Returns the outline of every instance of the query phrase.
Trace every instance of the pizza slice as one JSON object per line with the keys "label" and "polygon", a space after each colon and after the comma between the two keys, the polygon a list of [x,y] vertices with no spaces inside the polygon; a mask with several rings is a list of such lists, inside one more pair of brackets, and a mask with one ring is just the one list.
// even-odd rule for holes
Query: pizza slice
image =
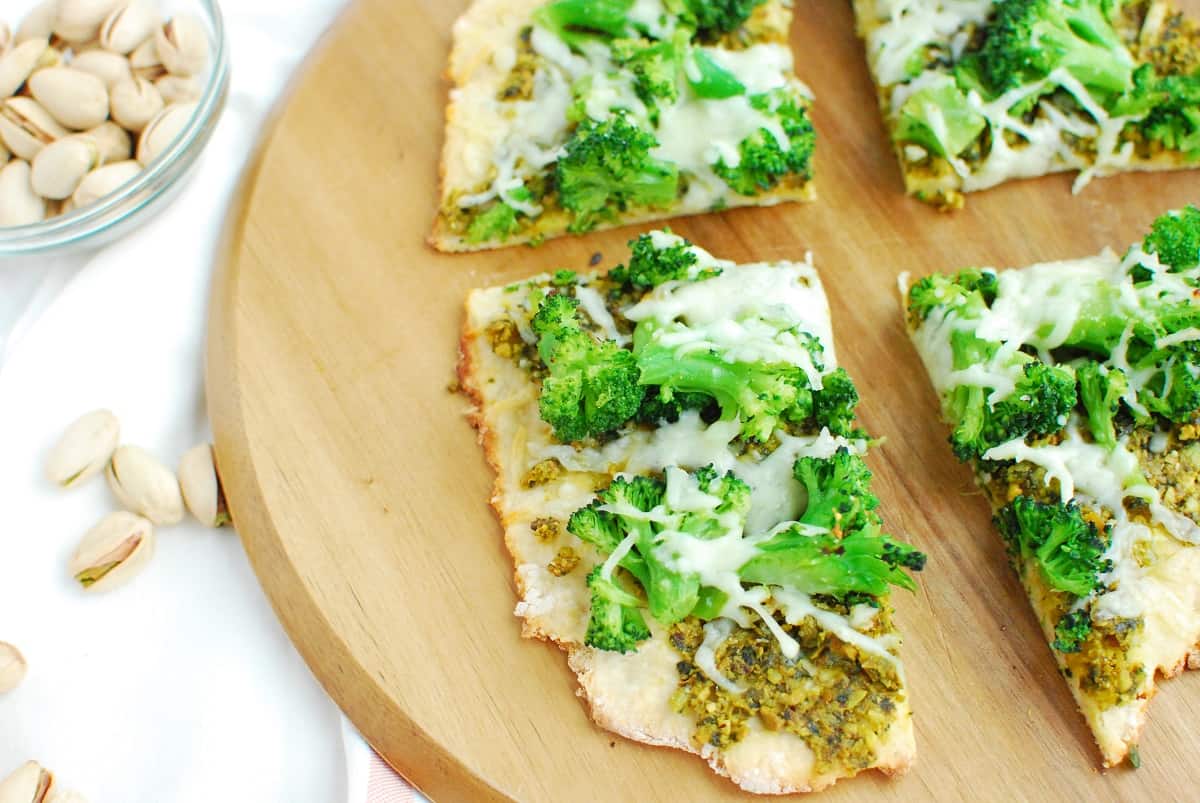
{"label": "pizza slice", "polygon": [[992,505],[996,523],[1066,681],[1095,736],[1107,767],[1129,757],[1136,766],[1138,738],[1159,676],[1170,677],[1196,662],[1190,657],[1200,638],[1200,308],[1194,301],[1200,289],[1200,210],[1193,207],[1160,217],[1149,236],[1122,256],[1108,251],[1096,257],[1005,271],[973,270],[921,279],[907,293],[909,330],[940,398],[955,455],[974,466],[977,482]]}
{"label": "pizza slice", "polygon": [[814,199],[811,164],[814,135],[808,111],[812,93],[794,76],[788,38],[792,3],[777,0],[476,0],[456,25],[448,75],[452,82],[441,171],[441,199],[431,243],[443,252],[484,249],[626,224],[739,206]]}
{"label": "pizza slice", "polygon": [[908,571],[922,569],[925,555],[884,533],[863,456],[872,440],[852,423],[858,392],[835,358],[826,298],[810,262],[734,265],[662,231],[634,240],[629,262],[597,276],[563,271],[506,287],[476,290],[468,297],[460,367],[462,385],[478,406],[473,418],[497,478],[493,501],[515,566],[525,636],[553,641],[565,650],[596,723],[633,740],[695,752],[746,790],[762,793],[809,792],[872,767],[892,775],[907,770],[915,753],[910,707],[888,588],[916,588]]}
{"label": "pizza slice", "polygon": [[854,0],[858,24],[878,88],[883,117],[898,156],[909,194],[944,208],[961,208],[965,193],[985,189],[1008,180],[1078,170],[1077,192],[1093,178],[1123,171],[1179,169],[1200,166],[1200,26],[1160,0]]}

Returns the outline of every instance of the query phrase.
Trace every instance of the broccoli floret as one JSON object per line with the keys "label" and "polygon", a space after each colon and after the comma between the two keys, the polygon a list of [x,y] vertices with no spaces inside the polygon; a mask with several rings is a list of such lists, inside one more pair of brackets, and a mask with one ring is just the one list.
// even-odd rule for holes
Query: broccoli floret
{"label": "broccoli floret", "polygon": [[1114,115],[1139,118],[1132,125],[1147,141],[1159,143],[1168,150],[1178,151],[1191,160],[1200,159],[1200,71],[1187,75],[1158,75],[1151,64],[1144,64],[1134,72],[1132,88],[1115,103],[1112,110]]}
{"label": "broccoli floret", "polygon": [[1089,613],[1083,608],[1064,614],[1059,620],[1055,627],[1055,639],[1051,644],[1052,648],[1063,653],[1074,653],[1079,652],[1083,643],[1090,636],[1092,629],[1092,622]]}
{"label": "broccoli floret", "polygon": [[543,381],[539,407],[542,418],[554,428],[555,437],[564,442],[571,442],[604,434],[622,425],[636,414],[642,402],[644,389],[639,383],[639,371],[635,357],[613,341],[600,341],[584,330],[578,312],[578,301],[565,295],[555,294],[545,297],[530,324],[538,338],[537,349],[549,372]]}
{"label": "broccoli floret", "polygon": [[628,266],[619,265],[610,271],[609,279],[620,284],[641,290],[653,288],[668,281],[704,278],[719,275],[721,268],[697,269],[699,257],[689,241],[679,239],[664,247],[656,247],[654,235],[644,234],[629,243],[631,250],[631,256]]}
{"label": "broccoli floret", "polygon": [[797,460],[793,468],[794,477],[805,486],[808,501],[798,521],[803,524],[823,529],[839,535],[881,523],[876,510],[880,500],[870,492],[869,483],[872,475],[862,458],[841,447],[831,458],[803,457]]}
{"label": "broccoli floret", "polygon": [[467,228],[466,237],[468,243],[475,244],[491,241],[504,241],[517,232],[520,227],[517,217],[517,211],[510,206],[502,202],[497,202],[494,206],[475,216]]}
{"label": "broccoli floret", "polygon": [[997,273],[991,270],[968,269],[953,275],[936,274],[923,278],[911,287],[908,294],[908,311],[911,323],[915,325],[925,320],[933,309],[940,307],[960,311],[967,317],[975,317],[995,301],[998,285]]}
{"label": "broccoli floret", "polygon": [[694,410],[699,412],[702,420],[710,423],[719,417],[720,411],[714,400],[705,394],[695,393],[674,393],[669,400],[664,400],[655,386],[647,387],[646,394],[634,420],[640,424],[656,425],[663,421],[676,423],[685,410]]}
{"label": "broccoli floret", "polygon": [[617,40],[612,43],[611,50],[614,62],[630,71],[634,77],[634,90],[651,112],[652,119],[656,119],[657,104],[661,101],[671,103],[679,97],[679,68],[677,43],[673,40],[653,42],[638,38]]}
{"label": "broccoli floret", "polygon": [[688,52],[691,63],[685,74],[692,90],[698,97],[708,99],[724,99],[746,93],[746,87],[735,74],[718,63],[702,49],[692,47]]}
{"label": "broccoli floret", "polygon": [[636,651],[638,643],[650,637],[650,632],[639,609],[640,601],[637,597],[621,588],[613,578],[605,578],[602,573],[603,566],[598,566],[587,576],[587,584],[591,592],[591,610],[585,640],[586,645],[603,650],[625,653]]}
{"label": "broccoli floret", "polygon": [[1112,570],[1112,561],[1104,557],[1107,545],[1095,526],[1084,519],[1077,504],[1043,503],[1026,496],[1018,496],[996,515],[996,525],[1008,544],[1011,554],[1022,562],[1035,561],[1045,581],[1050,588],[1083,598],[1102,587],[1100,576]]}
{"label": "broccoli floret", "polygon": [[650,151],[659,144],[652,134],[639,128],[622,113],[617,113],[602,122],[586,119],[581,122],[568,140],[556,165],[556,177],[561,203],[574,216],[570,228],[574,232],[588,231],[602,220],[613,219],[617,213],[635,207],[662,208],[674,201],[678,193],[679,173],[675,164],[651,157]]}
{"label": "broccoli floret", "polygon": [[786,146],[781,144],[777,136],[764,126],[739,143],[739,163],[735,166],[728,166],[723,158],[713,165],[714,171],[732,188],[741,195],[752,196],[775,187],[787,176],[812,177],[811,165],[815,142],[815,133],[806,108],[785,91],[752,96],[750,102],[755,108],[776,117],[788,140]]}
{"label": "broccoli floret", "polygon": [[841,367],[822,377],[822,389],[813,394],[814,417],[818,427],[826,427],[833,434],[847,437],[864,435],[853,427],[855,411],[860,399],[859,395],[848,373]]}
{"label": "broccoli floret", "polygon": [[1076,368],[1076,375],[1079,385],[1079,395],[1087,414],[1089,427],[1095,441],[1109,449],[1115,447],[1117,436],[1113,418],[1119,409],[1123,396],[1128,392],[1128,383],[1125,375],[1120,369],[1110,369],[1092,360],[1086,360]]}
{"label": "broccoli floret", "polygon": [[534,11],[533,18],[537,24],[552,31],[571,46],[576,48],[585,40],[598,37],[605,38],[623,36],[628,26],[627,16],[635,0],[554,0]]}
{"label": "broccoli floret", "polygon": [[[1151,233],[1146,237],[1143,245],[1145,252],[1157,254],[1160,262],[1175,271],[1179,271],[1200,266],[1200,208],[1191,205],[1182,210],[1161,216],[1154,222]],[[1200,96],[1195,102],[1200,108]]]}
{"label": "broccoli floret", "polygon": [[1041,80],[1060,67],[1090,90],[1119,96],[1132,85],[1133,59],[1109,18],[1110,0],[1006,0],[995,4],[995,10],[977,34],[977,45],[960,61],[960,69],[975,73],[993,96]]}
{"label": "broccoli floret", "polygon": [[759,554],[743,565],[739,572],[742,581],[794,588],[809,594],[826,594],[840,597],[847,594],[858,593],[880,596],[886,593],[891,584],[913,591],[916,584],[904,568],[918,570],[924,566],[923,556],[909,546],[900,544],[880,532],[877,526],[872,525],[842,537],[829,533],[813,533],[801,527],[789,527],[758,546]]}
{"label": "broccoli floret", "polygon": [[944,157],[955,157],[972,145],[987,126],[987,118],[971,107],[965,94],[948,75],[943,82],[925,87],[913,93],[900,107],[894,137],[897,142],[916,144],[933,154]]}
{"label": "broccoli floret", "polygon": [[698,35],[707,40],[715,39],[742,26],[751,15],[756,7],[762,4],[766,0],[683,0],[683,4],[694,19]]}

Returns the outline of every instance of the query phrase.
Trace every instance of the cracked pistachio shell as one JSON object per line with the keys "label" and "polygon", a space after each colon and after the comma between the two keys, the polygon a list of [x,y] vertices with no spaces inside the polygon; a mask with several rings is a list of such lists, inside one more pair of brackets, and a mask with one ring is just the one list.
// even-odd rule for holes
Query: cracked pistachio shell
{"label": "cracked pistachio shell", "polygon": [[178,15],[155,30],[155,42],[160,61],[167,71],[172,74],[186,76],[195,75],[203,70],[208,60],[208,40],[205,28],[196,18],[189,15]]}
{"label": "cracked pistachio shell", "polygon": [[110,95],[111,114],[114,121],[131,132],[140,133],[145,127],[165,106],[161,95],[151,82],[144,78],[136,77],[131,80],[123,80],[112,87]]}
{"label": "cracked pistachio shell", "polygon": [[116,512],[108,515],[85,534],[69,563],[70,575],[88,591],[107,591],[127,582],[143,569],[153,555],[154,547],[154,530],[151,522],[140,516],[127,512]]}
{"label": "cracked pistachio shell", "polygon": [[0,98],[7,98],[17,93],[36,68],[45,65],[46,60],[54,58],[47,40],[42,38],[25,41],[8,50],[0,59]]}
{"label": "cracked pistachio shell", "polygon": [[178,472],[179,482],[187,508],[200,523],[211,528],[221,527],[230,521],[216,466],[214,453],[210,444],[200,444],[189,450],[182,458]]}
{"label": "cracked pistachio shell", "polygon": [[196,108],[196,103],[172,105],[164,109],[146,125],[140,136],[137,152],[137,160],[144,166],[151,162],[174,142],[191,118]]}
{"label": "cracked pistachio shell", "polygon": [[6,642],[0,642],[0,694],[10,692],[19,686],[25,677],[27,670],[27,664],[21,652],[13,645]]}
{"label": "cracked pistachio shell", "polygon": [[31,181],[31,169],[29,163],[17,159],[0,168],[0,227],[18,226],[36,223],[44,219],[47,211],[45,201],[33,191]]}
{"label": "cracked pistachio shell", "polygon": [[99,409],[85,414],[68,426],[48,455],[46,465],[46,476],[54,483],[64,487],[71,487],[103,470],[119,444],[120,426],[118,419],[110,410]]}
{"label": "cracked pistachio shell", "polygon": [[86,43],[96,38],[105,19],[121,4],[123,0],[59,0],[57,13],[53,29],[54,33],[68,43]]}
{"label": "cracked pistachio shell", "polygon": [[141,77],[153,81],[167,73],[159,57],[155,36],[151,36],[133,50],[129,55],[130,66],[135,77]]}
{"label": "cracked pistachio shell", "polygon": [[52,788],[49,795],[45,800],[45,803],[87,803],[86,797],[73,790],[61,790],[57,788]]}
{"label": "cracked pistachio shell", "polygon": [[132,140],[128,132],[113,122],[106,122],[101,125],[77,135],[76,137],[89,139],[95,143],[99,154],[100,164],[106,164],[128,160],[132,155]]}
{"label": "cracked pistachio shell", "polygon": [[154,83],[167,105],[196,102],[202,96],[203,86],[199,78],[192,76],[165,75]]}
{"label": "cracked pistachio shell", "polygon": [[104,82],[93,74],[69,67],[55,67],[36,71],[29,78],[28,85],[33,96],[59,123],[72,130],[85,130],[99,125],[107,120],[109,115],[109,95]]}
{"label": "cracked pistachio shell", "polygon": [[35,761],[28,761],[0,782],[0,803],[46,803],[53,784],[53,775]]}
{"label": "cracked pistachio shell", "polygon": [[58,0],[44,0],[27,13],[17,28],[14,37],[14,43],[18,44],[33,39],[39,39],[48,40],[52,36],[54,23],[57,17]]}
{"label": "cracked pistachio shell", "polygon": [[106,50],[118,54],[127,54],[155,33],[159,18],[154,4],[149,0],[132,0],[126,4],[119,6],[111,12],[101,25],[98,37],[99,44]]}
{"label": "cracked pistachio shell", "polygon": [[36,100],[26,97],[12,97],[0,103],[0,137],[13,154],[28,161],[33,159],[42,148],[54,141],[69,134]]}
{"label": "cracked pistachio shell", "polygon": [[91,50],[76,55],[70,64],[73,69],[89,73],[100,79],[107,89],[111,87],[122,80],[130,80],[133,76],[128,59],[123,56],[103,50]]}
{"label": "cracked pistachio shell", "polygon": [[75,136],[59,140],[41,150],[32,162],[31,181],[34,191],[44,198],[56,201],[64,200],[73,194],[84,177],[99,164],[99,151],[94,141],[83,137]]}
{"label": "cracked pistachio shell", "polygon": [[135,161],[129,160],[104,165],[95,169],[84,178],[71,198],[75,208],[82,208],[114,192],[138,175],[141,171],[141,165]]}
{"label": "cracked pistachio shell", "polygon": [[147,452],[136,446],[126,445],[118,447],[112,456],[106,474],[111,489],[118,500],[125,508],[145,517],[157,525],[175,524],[183,519],[184,506],[179,484],[175,474]]}

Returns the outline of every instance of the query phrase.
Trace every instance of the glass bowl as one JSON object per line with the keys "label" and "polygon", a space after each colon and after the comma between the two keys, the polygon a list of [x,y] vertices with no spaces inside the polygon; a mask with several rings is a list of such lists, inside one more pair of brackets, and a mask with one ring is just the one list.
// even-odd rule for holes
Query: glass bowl
{"label": "glass bowl", "polygon": [[224,107],[229,83],[228,45],[217,0],[165,0],[160,7],[165,17],[178,13],[191,13],[204,24],[208,34],[211,55],[205,84],[195,112],[183,130],[169,147],[135,177],[115,191],[92,204],[34,224],[0,228],[0,267],[18,262],[17,257],[54,253],[59,254],[98,247],[114,240],[146,222],[162,209],[179,189],[211,137]]}

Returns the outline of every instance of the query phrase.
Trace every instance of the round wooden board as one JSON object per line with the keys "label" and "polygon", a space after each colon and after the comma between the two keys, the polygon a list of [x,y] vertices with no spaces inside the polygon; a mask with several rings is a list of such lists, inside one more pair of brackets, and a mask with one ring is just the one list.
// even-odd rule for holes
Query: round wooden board
{"label": "round wooden board", "polygon": [[[208,359],[209,402],[229,503],[258,574],[292,639],[330,694],[389,762],[437,801],[718,800],[746,798],[691,755],[627,742],[593,727],[557,648],[520,638],[511,565],[487,502],[493,480],[465,418],[466,402],[451,392],[462,300],[469,287],[502,283],[557,267],[585,269],[596,252],[608,266],[622,259],[633,229],[469,256],[439,256],[423,244],[433,214],[445,88],[441,80],[452,24],[465,0],[360,0],[323,45],[266,138],[231,219],[213,299]],[[1068,176],[1019,183],[971,197],[964,212],[946,216],[904,197],[846,2],[815,0],[801,4],[793,38],[798,72],[817,92],[819,202],[677,220],[674,229],[721,256],[741,261],[800,257],[811,248],[830,295],[840,358],[860,384],[862,424],[888,441],[872,458],[886,520],[931,555],[918,593],[896,595],[921,754],[910,775],[891,781],[869,774],[825,793],[825,800],[1183,799],[1195,796],[1200,688],[1192,678],[1169,681],[1151,708],[1140,771],[1097,772],[1097,752],[1061,681],[966,468],[952,460],[923,369],[903,333],[895,277],[978,264],[1012,265],[1091,254],[1108,245],[1123,249],[1161,211],[1199,199],[1200,174],[1134,175],[1100,180],[1073,197]]]}

